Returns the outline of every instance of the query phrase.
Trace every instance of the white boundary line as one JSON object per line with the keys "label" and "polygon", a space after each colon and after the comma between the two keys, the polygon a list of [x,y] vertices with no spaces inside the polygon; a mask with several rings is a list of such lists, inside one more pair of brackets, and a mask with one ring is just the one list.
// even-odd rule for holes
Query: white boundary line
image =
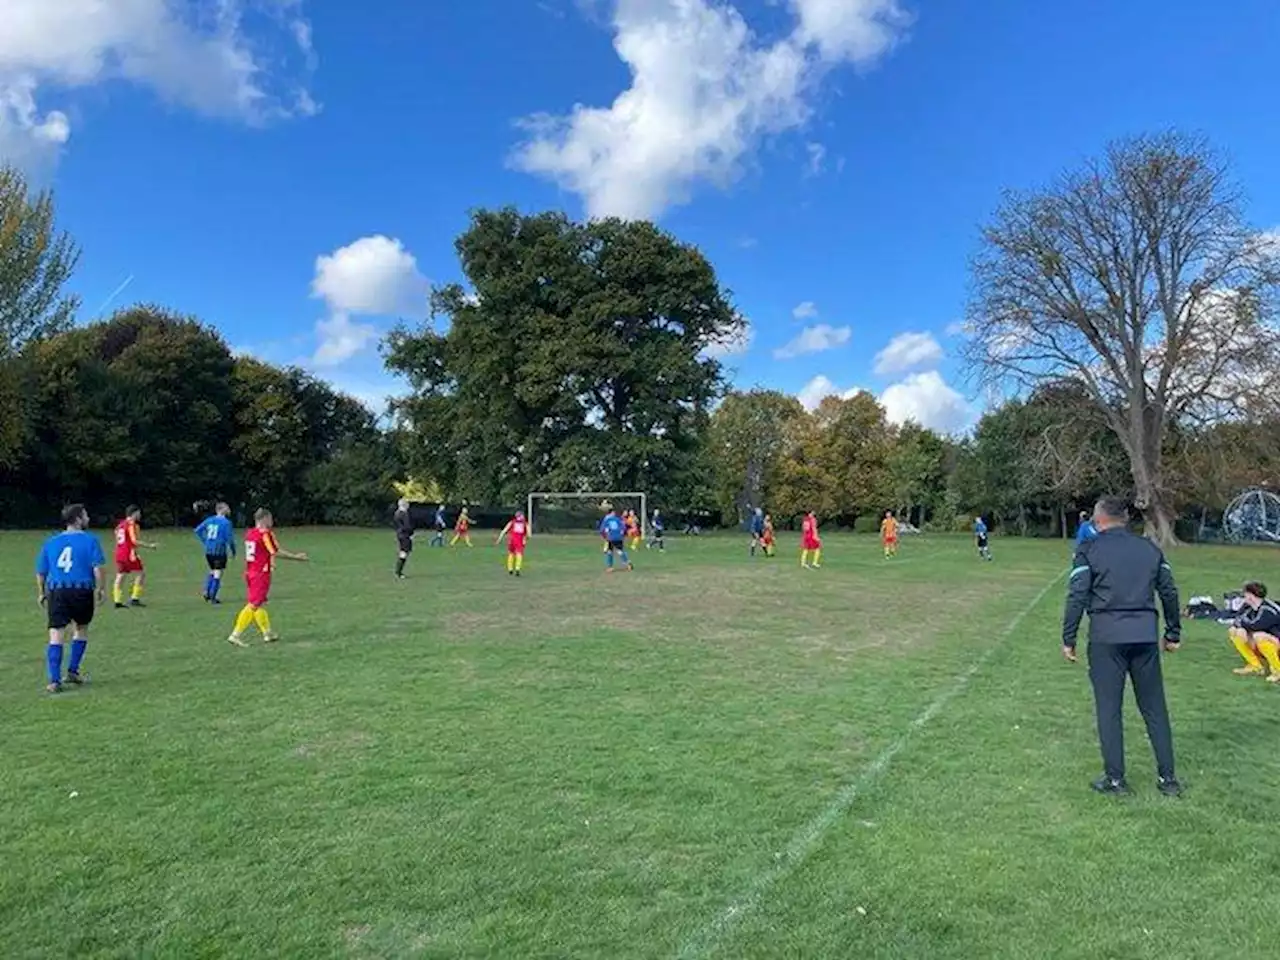
{"label": "white boundary line", "polygon": [[778,856],[774,865],[756,875],[748,887],[711,921],[686,940],[676,955],[681,960],[704,956],[714,951],[734,924],[753,911],[768,891],[802,864],[819,845],[828,831],[846,814],[853,803],[889,766],[892,761],[910,742],[914,734],[935,719],[949,703],[965,690],[971,680],[1026,618],[1064,577],[1067,571],[1062,571],[1043,587],[1031,602],[1009,622],[993,644],[982,654],[912,721],[905,733],[887,747],[842,788],[822,812],[793,835],[785,850]]}

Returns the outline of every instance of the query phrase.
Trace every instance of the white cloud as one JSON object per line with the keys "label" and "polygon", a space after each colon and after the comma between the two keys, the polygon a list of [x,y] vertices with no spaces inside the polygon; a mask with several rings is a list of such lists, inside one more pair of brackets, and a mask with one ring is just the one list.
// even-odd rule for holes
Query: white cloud
{"label": "white cloud", "polygon": [[797,394],[797,398],[805,409],[812,411],[818,407],[822,401],[828,397],[839,397],[843,399],[849,399],[863,392],[861,388],[841,388],[824,375],[818,375],[808,382]]}
{"label": "white cloud", "polygon": [[316,366],[329,367],[341,364],[365,350],[377,336],[377,329],[373,324],[354,322],[347,313],[338,313],[317,322],[316,329],[319,345],[311,360]]}
{"label": "white cloud", "polygon": [[702,350],[702,355],[707,358],[722,359],[743,355],[748,352],[754,340],[755,333],[753,325],[745,319],[743,324],[733,335],[726,339],[709,345]]}
{"label": "white cloud", "polygon": [[759,40],[736,7],[720,0],[613,0],[611,17],[615,51],[631,72],[631,84],[608,108],[576,105],[568,116],[539,115],[522,121],[528,136],[511,157],[514,167],[550,179],[583,198],[589,216],[655,217],[672,205],[686,202],[701,182],[726,187],[734,180],[762,137],[799,128],[809,119],[818,82],[826,71],[842,63],[867,66],[898,43],[909,21],[896,0],[785,0],[795,19],[791,32],[770,44]]}
{"label": "white cloud", "polygon": [[315,262],[315,276],[312,283],[312,296],[325,300],[334,311],[373,315],[419,314],[426,309],[430,284],[418,270],[416,259],[399,240],[381,235],[372,235],[357,240],[328,254],[319,255]]}
{"label": "white cloud", "polygon": [[811,142],[806,144],[807,159],[806,171],[809,176],[819,176],[823,172],[827,149],[821,143]]}
{"label": "white cloud", "polygon": [[374,234],[316,258],[312,297],[325,300],[331,315],[318,322],[315,330],[320,343],[312,361],[319,366],[333,366],[344,362],[367,348],[378,334],[373,324],[353,322],[351,315],[387,316],[418,315],[426,310],[430,282],[418,271],[416,259],[399,240]]}
{"label": "white cloud", "polygon": [[969,329],[968,324],[963,321],[955,321],[947,325],[945,332],[947,337],[957,337],[965,335]]}
{"label": "white cloud", "polygon": [[72,133],[67,113],[39,107],[46,87],[68,90],[120,79],[152,90],[165,101],[210,115],[259,122],[318,109],[305,88],[315,64],[309,26],[302,13],[302,0],[219,0],[209,3],[179,3],[174,0],[0,0],[0,160],[9,159],[30,167],[53,161]]}
{"label": "white cloud", "polygon": [[972,418],[972,412],[964,397],[949,385],[937,371],[931,371],[912,375],[888,388],[880,395],[880,403],[885,408],[887,420],[898,425],[911,420],[924,427],[944,433],[959,431],[969,424]]}
{"label": "white cloud", "polygon": [[780,360],[791,359],[807,354],[823,352],[842,346],[850,340],[852,332],[850,326],[834,327],[827,324],[819,324],[804,329],[799,335],[785,346],[774,351],[775,358]]}
{"label": "white cloud", "polygon": [[804,301],[797,305],[792,312],[793,317],[798,320],[810,319],[815,318],[818,314],[818,310],[816,304],[811,301]]}
{"label": "white cloud", "polygon": [[897,336],[875,357],[875,372],[880,375],[888,375],[902,373],[912,369],[933,366],[940,362],[944,355],[943,349],[931,334],[908,332]]}

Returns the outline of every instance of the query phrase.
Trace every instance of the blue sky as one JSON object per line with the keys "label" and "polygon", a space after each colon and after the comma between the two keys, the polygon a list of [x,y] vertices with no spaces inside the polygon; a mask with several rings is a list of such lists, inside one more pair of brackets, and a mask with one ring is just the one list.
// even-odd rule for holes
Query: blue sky
{"label": "blue sky", "polygon": [[1274,64],[1280,61],[1280,17],[1273,0],[1238,0],[1212,7],[1180,0],[955,3],[938,0],[408,0],[224,0],[194,21],[191,4],[157,0],[0,0],[0,153],[56,187],[62,221],[85,249],[75,284],[89,317],[130,277],[112,305],[149,300],[189,312],[219,327],[232,345],[275,362],[298,362],[368,400],[399,389],[381,370],[376,339],[395,319],[421,312],[427,283],[458,278],[452,243],[476,205],[651,216],[707,253],[752,325],[752,339],[726,358],[739,385],[775,387],[813,399],[826,391],[873,390],[897,418],[912,416],[943,429],[961,429],[974,414],[948,330],[962,315],[976,231],[1007,187],[1034,187],[1119,135],[1174,126],[1206,133],[1233,158],[1259,228],[1280,225],[1280,115],[1275,102]]}

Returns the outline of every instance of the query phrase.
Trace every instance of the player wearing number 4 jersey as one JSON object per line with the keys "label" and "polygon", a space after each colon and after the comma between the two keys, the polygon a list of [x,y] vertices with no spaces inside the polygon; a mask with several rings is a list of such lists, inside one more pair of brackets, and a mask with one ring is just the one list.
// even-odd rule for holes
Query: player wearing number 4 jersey
{"label": "player wearing number 4 jersey", "polygon": [[252,625],[256,623],[266,643],[280,639],[272,629],[270,619],[265,607],[268,601],[275,558],[306,562],[308,558],[305,553],[295,553],[281,549],[274,534],[272,513],[265,509],[258,509],[255,514],[255,527],[247,532],[244,546],[246,570],[247,604],[238,615],[228,642],[236,646],[245,647],[242,634]]}
{"label": "player wearing number 4 jersey", "polygon": [[[47,690],[51,693],[61,692],[64,682],[79,686],[82,681],[80,670],[88,640],[88,628],[94,617],[95,600],[102,602],[105,585],[105,557],[98,539],[86,531],[89,519],[83,504],[67,506],[62,515],[66,531],[46,541],[37,558],[36,573],[39,603],[47,608],[49,637],[47,651],[48,681]],[[61,674],[67,627],[72,627],[72,651],[65,680]]]}

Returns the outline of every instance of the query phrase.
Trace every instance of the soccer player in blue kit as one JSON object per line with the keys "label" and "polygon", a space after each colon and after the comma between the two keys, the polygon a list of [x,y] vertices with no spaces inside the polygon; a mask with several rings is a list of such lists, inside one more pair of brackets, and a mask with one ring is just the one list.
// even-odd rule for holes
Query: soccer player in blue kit
{"label": "soccer player in blue kit", "polygon": [[974,531],[979,557],[984,560],[991,562],[992,558],[989,546],[989,531],[987,525],[982,517],[978,515],[974,522]]}
{"label": "soccer player in blue kit", "polygon": [[607,572],[613,573],[616,554],[628,571],[634,569],[627,552],[625,542],[626,525],[622,518],[611,505],[605,504],[607,511],[599,526],[599,532],[605,541],[605,564]]}
{"label": "soccer player in blue kit", "polygon": [[[83,682],[80,671],[88,639],[88,628],[94,618],[95,602],[105,601],[105,556],[98,538],[87,532],[89,517],[83,504],[71,504],[62,511],[65,531],[50,538],[41,548],[36,561],[36,575],[39,603],[47,609],[49,637],[47,651],[48,681],[47,692],[60,693],[64,683],[79,685]],[[71,654],[65,681],[61,675],[67,627],[72,627]]]}
{"label": "soccer player in blue kit", "polygon": [[229,557],[234,557],[236,552],[233,526],[229,518],[230,506],[224,502],[218,502],[214,514],[202,521],[194,530],[195,536],[202,543],[209,572],[206,578],[203,598],[207,603],[220,604],[218,597],[222,576],[227,566]]}

